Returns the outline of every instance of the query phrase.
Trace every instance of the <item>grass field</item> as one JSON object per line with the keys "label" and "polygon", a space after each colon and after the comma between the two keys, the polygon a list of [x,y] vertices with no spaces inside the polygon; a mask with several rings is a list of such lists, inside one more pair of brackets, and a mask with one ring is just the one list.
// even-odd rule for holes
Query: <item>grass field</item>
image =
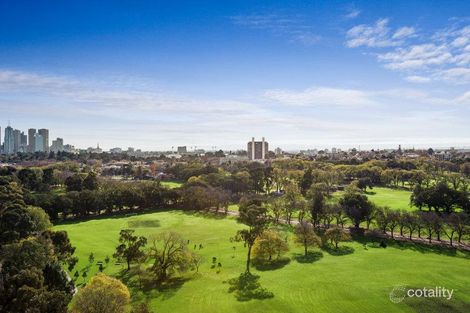
{"label": "grass field", "polygon": [[[122,276],[124,265],[116,265],[113,259],[105,269],[105,273],[120,277],[130,287],[134,301],[143,301],[147,298],[155,312],[189,312],[193,313],[228,312],[373,312],[470,312],[470,256],[461,252],[451,252],[433,249],[413,244],[393,244],[384,249],[370,243],[365,247],[361,242],[350,242],[342,244],[352,253],[341,255],[336,255],[316,249],[311,261],[303,263],[295,259],[303,250],[292,243],[292,234],[288,232],[291,250],[288,255],[291,259],[290,263],[276,270],[252,271],[260,276],[260,284],[273,294],[273,298],[238,301],[233,294],[228,292],[229,286],[226,281],[239,275],[244,269],[246,250],[241,243],[233,243],[228,240],[242,226],[230,217],[222,219],[188,214],[174,211],[127,217],[106,218],[56,226],[55,230],[66,230],[77,249],[76,253],[80,259],[77,268],[82,269],[88,265],[88,256],[92,251],[95,256],[95,262],[104,260],[107,255],[111,257],[117,244],[119,231],[124,228],[133,227],[139,235],[147,236],[168,230],[177,231],[190,240],[189,247],[202,244],[203,248],[196,251],[204,256],[205,262],[200,266],[199,274],[189,273],[185,275],[185,281],[164,290],[152,290],[145,293],[138,291],[135,280]],[[396,305],[389,300],[389,293],[396,284],[422,288],[440,286],[456,290],[452,300],[440,300],[408,298]],[[211,267],[212,256],[223,264],[220,273]],[[97,271],[98,267],[94,264],[86,278],[79,277],[78,283],[82,283]]]}
{"label": "grass field", "polygon": [[[371,201],[377,205],[382,206],[387,206],[393,209],[398,210],[413,211],[417,209],[416,207],[410,205],[410,200],[411,192],[406,190],[386,188],[382,187],[375,187],[372,189],[368,189],[366,195]],[[333,200],[337,200],[343,193],[342,191],[333,193]]]}
{"label": "grass field", "polygon": [[182,186],[182,183],[181,182],[171,181],[161,181],[161,185],[168,188],[177,188]]}

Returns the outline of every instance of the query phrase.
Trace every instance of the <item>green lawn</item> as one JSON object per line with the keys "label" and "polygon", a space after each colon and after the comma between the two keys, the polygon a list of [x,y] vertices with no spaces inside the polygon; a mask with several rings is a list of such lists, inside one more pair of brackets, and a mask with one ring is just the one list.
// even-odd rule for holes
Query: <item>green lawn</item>
{"label": "green lawn", "polygon": [[[370,200],[377,205],[382,206],[387,206],[392,209],[409,211],[413,211],[417,209],[416,207],[412,206],[410,208],[410,200],[411,192],[406,190],[399,189],[395,189],[380,187],[375,187],[367,190],[367,195]],[[341,191],[333,193],[333,201],[337,200],[344,193]]]}
{"label": "green lawn", "polygon": [[173,181],[161,181],[161,185],[163,186],[171,189],[181,187],[182,185],[182,183],[181,182]]}
{"label": "green lawn", "polygon": [[[206,261],[201,265],[199,274],[190,273],[185,276],[188,280],[182,284],[162,291],[155,290],[145,293],[139,292],[133,280],[124,280],[131,288],[134,301],[143,301],[146,297],[156,312],[226,313],[245,312],[423,312],[470,312],[470,256],[461,252],[447,253],[413,245],[409,246],[391,245],[384,249],[375,247],[370,243],[366,249],[359,241],[342,244],[354,250],[348,255],[335,255],[316,249],[318,259],[310,263],[299,263],[294,256],[303,250],[292,243],[292,235],[288,232],[291,248],[288,255],[291,259],[290,263],[280,269],[264,271],[253,271],[261,276],[260,284],[275,295],[271,299],[238,301],[232,293],[228,293],[229,286],[226,281],[239,275],[244,269],[246,250],[241,243],[233,243],[229,240],[241,226],[232,218],[221,219],[187,214],[176,211],[125,217],[100,219],[56,226],[55,230],[66,230],[77,249],[76,253],[80,259],[77,268],[82,269],[87,266],[90,252],[95,254],[95,263],[113,254],[120,230],[132,226],[138,234],[147,236],[167,230],[177,231],[190,240],[189,247],[202,244],[204,248],[196,251],[204,256]],[[417,287],[432,287],[439,286],[456,289],[454,300],[419,300],[407,299],[398,305],[389,301],[389,293],[396,284]],[[116,276],[124,268],[112,262],[103,272]],[[213,256],[223,265],[220,274],[210,267]],[[93,265],[86,280],[99,268]],[[85,280],[80,278],[78,284]]]}

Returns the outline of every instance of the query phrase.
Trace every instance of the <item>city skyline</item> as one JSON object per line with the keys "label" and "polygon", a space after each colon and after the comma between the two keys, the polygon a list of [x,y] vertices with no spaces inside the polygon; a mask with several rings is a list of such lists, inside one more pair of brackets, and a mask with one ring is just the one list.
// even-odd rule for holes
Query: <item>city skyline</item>
{"label": "city skyline", "polygon": [[384,3],[368,3],[364,1],[328,3],[303,3],[256,1],[226,4],[215,2],[202,5],[189,4],[145,3],[131,7],[124,4],[84,2],[64,5],[45,1],[36,9],[18,2],[0,4],[0,111],[5,120],[15,121],[15,128],[27,130],[32,125],[40,125],[51,130],[50,138],[62,137],[79,148],[94,147],[98,143],[106,150],[116,147],[133,147],[145,150],[167,150],[173,146],[184,145],[209,148],[215,146],[228,150],[242,149],[251,137],[266,137],[273,148],[279,146],[286,150],[330,147],[371,149],[402,147],[470,147],[470,87],[470,20],[461,13],[470,11],[470,3],[429,4],[425,1]]}
{"label": "city skyline", "polygon": [[[64,137],[51,137],[49,134],[50,130],[43,128],[39,129],[33,128],[28,128],[26,132],[9,125],[5,127],[0,126],[0,151],[8,155],[5,142],[8,142],[6,133],[6,129],[10,128],[12,133],[8,136],[11,140],[11,151],[18,152],[47,152],[52,151],[56,152],[60,151],[75,152],[82,150],[87,150],[111,152],[133,150],[138,150],[146,152],[171,151],[178,153],[184,150],[188,152],[201,151],[214,151],[218,150],[229,151],[240,151],[244,150],[251,154],[250,144],[253,140],[253,136],[248,143],[248,148],[242,145],[231,148],[222,146],[206,145],[208,146],[184,145],[173,145],[159,149],[147,150],[130,144],[122,146],[109,146],[103,145],[97,142],[95,146],[77,146],[72,143],[64,144]],[[397,146],[391,146],[381,145],[373,147],[365,147],[360,145],[354,146],[329,144],[324,145],[309,145],[287,149],[283,148],[278,145],[274,145],[271,149],[267,149],[265,153],[269,151],[275,152],[277,150],[288,152],[294,152],[315,150],[342,149],[347,150],[356,149],[360,151],[375,150],[395,150]],[[405,145],[397,144],[401,148],[411,150],[425,150],[429,148],[442,150],[455,149],[470,149],[470,146],[438,146],[414,145]],[[41,136],[41,143],[37,143],[37,136]],[[256,141],[257,144],[261,145],[261,141]],[[21,136],[15,140],[14,136]],[[266,140],[263,136],[261,140]]]}

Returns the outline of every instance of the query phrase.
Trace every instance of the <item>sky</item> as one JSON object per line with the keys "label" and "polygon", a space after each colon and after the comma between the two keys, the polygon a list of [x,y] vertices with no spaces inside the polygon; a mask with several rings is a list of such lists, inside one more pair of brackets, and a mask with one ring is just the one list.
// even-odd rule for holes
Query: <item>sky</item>
{"label": "sky", "polygon": [[65,142],[83,148],[99,145],[104,148],[133,147],[145,150],[168,150],[179,145],[208,149],[246,149],[246,144],[253,136],[259,139],[264,136],[272,149],[343,148],[360,147],[364,149],[403,147],[470,147],[470,2],[466,1],[235,1],[46,1],[0,0],[0,125],[3,131],[10,121],[11,126],[25,131],[29,128],[50,128],[50,138],[63,137]]}

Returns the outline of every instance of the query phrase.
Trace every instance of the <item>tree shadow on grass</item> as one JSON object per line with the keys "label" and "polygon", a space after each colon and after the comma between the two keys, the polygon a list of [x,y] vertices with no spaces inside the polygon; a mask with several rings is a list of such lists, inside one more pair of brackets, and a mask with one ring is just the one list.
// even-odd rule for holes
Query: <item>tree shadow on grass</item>
{"label": "tree shadow on grass", "polygon": [[378,244],[382,248],[386,247],[390,247],[403,250],[407,249],[421,253],[432,253],[450,256],[460,257],[470,259],[470,252],[463,250],[459,250],[453,247],[431,244],[424,242],[419,242],[416,240],[412,241],[408,240],[404,241],[400,240],[393,240],[390,238],[385,238],[377,237],[373,231],[368,234],[360,236],[353,236],[353,240],[362,244],[368,247],[377,247]]}
{"label": "tree shadow on grass", "polygon": [[406,297],[402,303],[406,305],[414,312],[420,312],[435,313],[448,312],[465,313],[470,311],[470,304],[467,303],[454,297],[450,301],[445,298],[437,298],[439,297],[431,298],[432,297],[424,298],[420,298],[414,297],[412,298]]}
{"label": "tree shadow on grass", "polygon": [[290,263],[290,258],[286,257],[281,257],[274,260],[270,261],[254,259],[253,264],[257,270],[261,271],[265,271],[274,270],[282,268],[288,264]]}
{"label": "tree shadow on grass", "polygon": [[249,301],[253,299],[261,300],[266,299],[273,298],[274,294],[261,286],[259,282],[259,276],[248,273],[244,273],[240,274],[240,276],[233,278],[227,281],[230,286],[228,290],[229,293],[233,293],[238,301]]}
{"label": "tree shadow on grass", "polygon": [[131,289],[137,290],[141,291],[144,295],[148,295],[154,291],[158,291],[157,295],[151,297],[160,297],[164,300],[168,299],[175,295],[178,290],[181,289],[185,282],[191,279],[188,277],[174,277],[170,278],[163,282],[157,280],[151,272],[145,271],[138,273],[139,269],[135,268],[131,268],[131,270],[123,269],[118,273],[117,277],[127,286]]}
{"label": "tree shadow on grass", "polygon": [[297,254],[299,253],[294,254],[294,259],[299,263],[313,263],[320,260],[322,257],[323,259],[323,253],[320,251],[316,251],[314,252],[308,252],[307,255],[303,254]]}
{"label": "tree shadow on grass", "polygon": [[149,227],[154,227],[152,228],[160,227],[160,221],[156,219],[147,219],[143,220],[137,219],[135,220],[129,220],[128,223],[128,227],[130,228]]}
{"label": "tree shadow on grass", "polygon": [[332,245],[328,244],[324,246],[321,248],[329,254],[335,256],[341,256],[351,254],[355,251],[354,248],[347,246],[340,246],[337,248]]}

